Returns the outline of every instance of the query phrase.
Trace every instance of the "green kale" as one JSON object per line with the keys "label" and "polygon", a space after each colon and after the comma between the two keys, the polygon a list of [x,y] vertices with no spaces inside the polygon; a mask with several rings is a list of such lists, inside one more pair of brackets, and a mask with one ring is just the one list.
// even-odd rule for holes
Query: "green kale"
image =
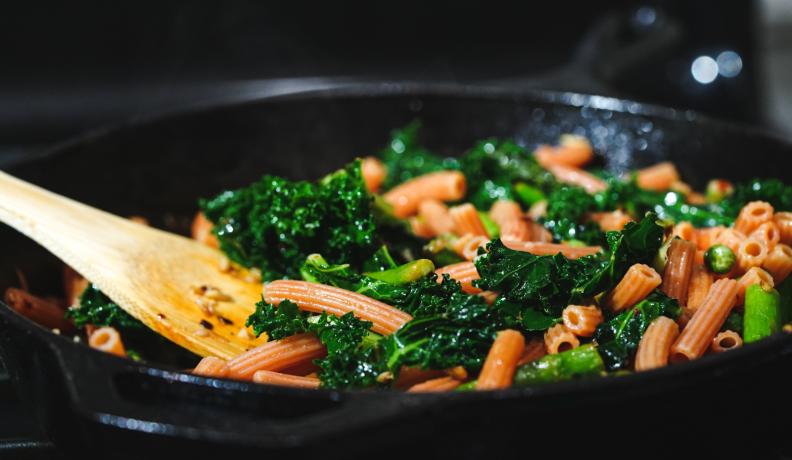
{"label": "green kale", "polygon": [[725,331],[729,330],[734,331],[742,335],[743,329],[743,316],[740,312],[732,311],[727,317],[725,321],[720,330],[721,331]]}
{"label": "green kale", "polygon": [[263,300],[257,303],[255,312],[249,316],[246,322],[246,326],[252,327],[256,337],[266,332],[270,340],[278,340],[289,336],[307,331],[308,329],[307,315],[300,311],[297,305],[288,300],[282,301],[277,308],[272,305],[267,303]]}
{"label": "green kale", "polygon": [[324,178],[317,184],[301,181],[295,182],[273,176],[267,176],[245,188],[225,192],[210,200],[201,200],[200,205],[207,218],[215,224],[214,229],[223,251],[233,260],[245,266],[261,268],[265,280],[287,277],[297,277],[301,263],[309,253],[320,252],[339,262],[361,263],[372,254],[379,243],[376,233],[376,224],[371,204],[372,199],[366,190],[361,175],[359,162],[354,162],[345,168]]}
{"label": "green kale", "polygon": [[729,197],[723,200],[718,206],[724,214],[734,218],[738,215],[741,208],[746,204],[752,201],[765,201],[770,203],[776,211],[792,211],[792,186],[785,185],[782,181],[775,179],[754,179],[746,183],[736,185],[734,193]]}
{"label": "green kale", "polygon": [[582,188],[570,186],[562,186],[553,191],[548,198],[547,213],[542,224],[552,233],[555,241],[578,240],[590,245],[601,245],[604,241],[604,235],[597,224],[593,222],[584,222],[584,216],[595,209],[596,203],[595,198]]}
{"label": "green kale", "polygon": [[79,299],[79,306],[71,308],[66,312],[65,316],[73,321],[79,329],[87,325],[93,325],[98,327],[107,326],[122,330],[134,329],[145,330],[146,328],[144,324],[129,314],[92,284],[84,290]]}
{"label": "green kale", "polygon": [[418,134],[421,124],[416,120],[405,127],[394,131],[390,142],[387,147],[380,152],[379,156],[388,172],[385,182],[383,186],[385,190],[418,176],[432,172],[448,169],[458,169],[457,161],[452,158],[443,158],[418,145]]}
{"label": "green kale", "polygon": [[594,339],[598,344],[598,350],[609,371],[627,369],[644,333],[651,322],[659,316],[667,316],[673,319],[677,318],[681,311],[677,301],[656,290],[633,308],[623,312],[603,323],[595,330]]}

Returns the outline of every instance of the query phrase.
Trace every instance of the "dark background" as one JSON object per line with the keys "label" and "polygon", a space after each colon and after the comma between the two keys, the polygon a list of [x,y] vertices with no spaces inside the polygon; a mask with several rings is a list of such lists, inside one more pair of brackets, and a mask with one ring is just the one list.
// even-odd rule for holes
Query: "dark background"
{"label": "dark background", "polygon": [[[362,81],[426,80],[570,90],[615,96],[698,110],[720,117],[792,134],[792,2],[787,0],[739,1],[643,1],[625,0],[590,2],[555,1],[539,2],[488,0],[372,2],[355,1],[313,2],[263,2],[249,1],[68,2],[6,2],[0,9],[0,167],[89,129],[203,103],[251,98]],[[5,380],[0,362],[0,458],[11,443],[2,439],[29,439],[33,429],[15,409],[13,391]],[[698,81],[692,65],[697,58],[716,59],[726,50],[738,54],[742,65],[732,76],[734,67],[718,67],[712,81]]]}

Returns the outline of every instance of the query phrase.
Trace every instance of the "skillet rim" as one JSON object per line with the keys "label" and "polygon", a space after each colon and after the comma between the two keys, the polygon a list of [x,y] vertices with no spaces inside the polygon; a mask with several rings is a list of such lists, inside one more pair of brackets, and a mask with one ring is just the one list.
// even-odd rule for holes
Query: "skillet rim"
{"label": "skillet rim", "polygon": [[[23,159],[7,165],[6,169],[13,171],[14,167],[46,160],[57,155],[67,154],[69,149],[135,127],[143,127],[176,118],[266,103],[322,98],[370,98],[396,96],[419,96],[473,97],[545,103],[569,107],[588,107],[622,113],[629,116],[644,116],[678,122],[711,125],[718,128],[738,131],[747,136],[763,137],[777,143],[782,148],[792,151],[792,139],[766,128],[722,120],[691,110],[674,108],[613,97],[562,91],[443,83],[397,82],[345,83],[335,87],[303,90],[290,93],[239,99],[233,98],[203,101],[182,108],[133,117],[121,122],[93,129],[34,153]],[[310,395],[323,395],[331,399],[352,398],[374,393],[381,397],[387,395],[389,400],[406,398],[455,402],[518,398],[547,398],[562,395],[572,396],[583,393],[592,393],[613,387],[640,388],[641,382],[651,381],[656,385],[664,382],[673,383],[675,377],[686,374],[691,376],[714,369],[716,374],[728,371],[731,367],[723,363],[737,363],[765,351],[765,359],[781,358],[784,350],[792,351],[792,338],[783,333],[723,354],[707,356],[701,359],[640,373],[633,373],[615,378],[591,378],[543,385],[484,392],[459,392],[424,394],[410,394],[400,391],[320,390],[302,390],[221,379],[214,379],[197,376],[162,365],[133,362],[122,358],[111,357],[57,334],[17,314],[1,300],[0,314],[26,332],[35,334],[53,346],[78,346],[88,350],[94,358],[107,358],[126,364],[126,368],[167,381],[175,381],[203,386],[217,387],[214,382],[223,381],[221,389],[233,391],[254,391],[258,387],[271,389],[273,394]]]}

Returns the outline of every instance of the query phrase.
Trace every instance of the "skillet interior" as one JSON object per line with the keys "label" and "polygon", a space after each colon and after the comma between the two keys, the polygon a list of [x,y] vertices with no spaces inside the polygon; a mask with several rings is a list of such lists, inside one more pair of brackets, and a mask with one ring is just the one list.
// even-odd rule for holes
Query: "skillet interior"
{"label": "skillet interior", "polygon": [[[782,140],[734,125],[718,123],[694,114],[604,98],[555,93],[526,93],[441,86],[403,86],[385,85],[310,93],[207,109],[127,125],[66,144],[39,159],[13,167],[10,172],[52,190],[121,215],[143,215],[158,226],[185,233],[197,198],[251,182],[264,172],[305,179],[318,177],[356,156],[370,154],[382,146],[391,130],[417,117],[424,121],[425,144],[443,153],[460,153],[478,139],[494,136],[515,138],[529,146],[555,141],[561,132],[574,132],[588,136],[605,159],[606,166],[617,170],[668,159],[678,163],[684,179],[700,187],[707,178],[783,177],[791,147]],[[482,395],[469,394],[418,398],[395,394],[313,393],[191,378],[139,366],[77,347],[14,318],[2,348],[22,381],[33,382],[22,391],[30,398],[52,399],[52,408],[39,415],[60,434],[72,416],[82,419],[81,439],[105,443],[119,432],[143,437],[150,433],[280,449],[299,445],[311,449],[322,439],[366,431],[371,442],[383,442],[381,425],[395,423],[400,431],[416,433],[438,419],[469,423],[466,429],[496,425],[503,435],[505,422],[527,413],[557,414],[560,423],[572,407],[624,406],[642,396],[656,395],[651,404],[712,404],[744,377],[762,375],[771,383],[771,372],[788,356],[790,340],[781,337],[734,353],[658,372],[608,381],[594,381]],[[5,227],[0,229],[0,289],[16,284],[16,267],[27,273],[33,292],[59,294],[59,263],[21,235]],[[20,342],[37,351],[36,367],[20,353]],[[60,390],[37,386],[46,380],[64,382]],[[56,434],[61,442],[70,443],[68,436]],[[712,392],[714,380],[721,388]]]}

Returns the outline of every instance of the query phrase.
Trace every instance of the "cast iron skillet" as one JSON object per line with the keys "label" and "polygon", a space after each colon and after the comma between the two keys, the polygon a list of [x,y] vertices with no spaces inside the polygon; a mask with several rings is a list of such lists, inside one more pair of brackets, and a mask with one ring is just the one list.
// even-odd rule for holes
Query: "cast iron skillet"
{"label": "cast iron skillet", "polygon": [[[384,447],[414,444],[463,457],[483,455],[482,446],[516,447],[527,438],[566,445],[630,430],[680,438],[716,423],[731,426],[718,415],[722,409],[747,417],[754,406],[780,411],[781,386],[792,355],[792,337],[780,336],[728,353],[648,373],[497,392],[412,395],[390,392],[305,391],[198,377],[164,366],[139,364],[96,352],[26,321],[2,304],[0,308],[0,350],[23,397],[46,436],[66,450],[79,453],[84,445],[121,450],[129,456],[200,447],[202,454],[248,448],[258,452],[297,449],[329,456],[344,456],[376,448],[379,455],[395,451]],[[607,167],[618,170],[668,159],[677,163],[685,180],[701,188],[707,178],[783,177],[791,144],[755,129],[714,121],[698,114],[608,98],[578,94],[411,84],[405,85],[369,85],[297,94],[211,107],[131,123],[71,141],[35,159],[9,168],[9,172],[52,190],[121,215],[144,215],[157,226],[185,232],[199,197],[249,183],[265,172],[296,178],[316,178],[356,157],[377,151],[388,138],[389,131],[417,117],[423,121],[426,145],[444,153],[460,153],[480,137],[512,137],[529,145],[555,141],[562,132],[582,133],[591,139]],[[4,226],[0,231],[0,289],[17,283],[17,267],[26,274],[34,292],[59,294],[59,262],[31,242]]]}

